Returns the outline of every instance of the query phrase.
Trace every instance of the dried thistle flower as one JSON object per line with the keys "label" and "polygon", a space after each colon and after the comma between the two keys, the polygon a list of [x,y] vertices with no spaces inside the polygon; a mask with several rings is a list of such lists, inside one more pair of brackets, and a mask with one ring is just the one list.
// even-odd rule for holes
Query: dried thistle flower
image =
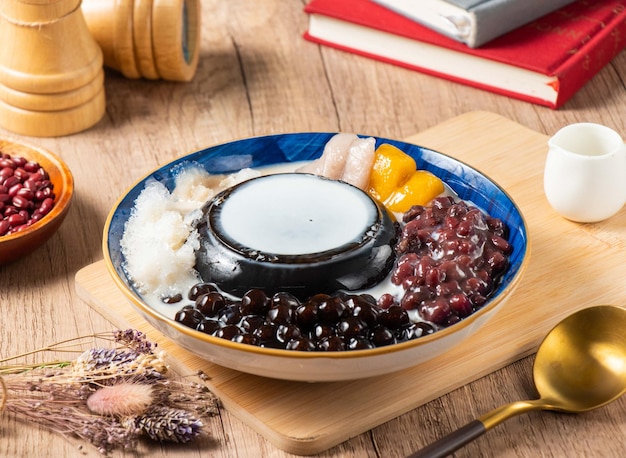
{"label": "dried thistle flower", "polygon": [[164,406],[158,406],[148,410],[143,414],[133,418],[129,418],[124,421],[124,425],[131,425],[139,429],[153,440],[161,442],[188,443],[200,434],[203,424],[199,419],[195,417],[187,411]]}
{"label": "dried thistle flower", "polygon": [[[0,387],[3,395],[0,401],[0,411],[12,412],[18,419],[33,421],[68,438],[76,438],[87,441],[105,455],[116,448],[126,450],[136,447],[141,436],[155,440],[182,443],[191,441],[202,432],[203,424],[200,417],[219,414],[217,399],[204,384],[186,380],[178,380],[165,377],[168,371],[164,352],[156,352],[156,345],[149,341],[143,333],[133,330],[100,333],[68,340],[20,355],[0,360],[1,363],[41,352],[56,351],[82,352],[75,360],[57,360],[33,364],[0,366]],[[117,348],[104,348],[78,349],[88,337],[108,340],[117,344]]]}

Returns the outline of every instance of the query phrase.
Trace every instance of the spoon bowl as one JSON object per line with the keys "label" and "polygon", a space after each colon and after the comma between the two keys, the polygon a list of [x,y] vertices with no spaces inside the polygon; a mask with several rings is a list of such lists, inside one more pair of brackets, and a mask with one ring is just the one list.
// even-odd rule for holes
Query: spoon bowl
{"label": "spoon bowl", "polygon": [[623,330],[626,325],[626,309],[613,306],[599,306],[584,309],[566,318],[549,333],[540,346],[536,356],[533,371],[534,382],[541,399],[551,403],[554,409],[577,413],[598,408],[621,396],[626,390],[626,335]]}
{"label": "spoon bowl", "polygon": [[602,305],[583,309],[567,317],[552,329],[539,346],[533,368],[533,378],[540,399],[514,402],[500,407],[486,414],[413,454],[409,458],[434,458],[447,456],[509,418],[533,410],[549,410],[573,413],[579,413],[601,407],[617,399],[626,392],[626,335],[622,332],[626,325],[626,309],[617,306]]}

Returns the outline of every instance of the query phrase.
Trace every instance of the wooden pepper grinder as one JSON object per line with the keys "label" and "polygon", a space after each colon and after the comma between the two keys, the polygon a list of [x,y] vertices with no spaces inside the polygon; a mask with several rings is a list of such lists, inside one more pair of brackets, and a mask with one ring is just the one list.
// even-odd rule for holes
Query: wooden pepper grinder
{"label": "wooden pepper grinder", "polygon": [[0,95],[0,126],[19,134],[35,136],[58,136],[72,134],[89,128],[100,120],[105,110],[104,78],[102,52],[87,28],[80,6],[81,0],[1,0],[0,5]]}
{"label": "wooden pepper grinder", "polygon": [[186,82],[192,79],[197,68],[200,43],[200,0],[83,0],[82,8],[88,28],[103,52],[105,66],[119,71],[127,78],[161,79]]}

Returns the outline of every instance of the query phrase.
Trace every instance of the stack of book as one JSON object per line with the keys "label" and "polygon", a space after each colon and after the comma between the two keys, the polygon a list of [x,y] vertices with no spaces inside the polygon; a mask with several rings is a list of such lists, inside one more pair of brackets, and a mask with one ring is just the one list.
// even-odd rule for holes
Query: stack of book
{"label": "stack of book", "polygon": [[313,0],[304,7],[309,17],[309,27],[303,36],[308,40],[504,95],[553,108],[559,108],[626,46],[626,0],[414,0]]}

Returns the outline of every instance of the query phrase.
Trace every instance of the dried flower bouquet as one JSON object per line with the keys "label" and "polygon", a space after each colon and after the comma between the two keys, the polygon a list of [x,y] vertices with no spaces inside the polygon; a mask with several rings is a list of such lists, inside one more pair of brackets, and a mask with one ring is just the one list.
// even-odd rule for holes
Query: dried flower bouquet
{"label": "dried flower bouquet", "polygon": [[[188,443],[204,432],[202,419],[218,414],[218,400],[203,383],[185,379],[179,380],[167,376],[168,367],[164,360],[165,352],[157,351],[156,344],[149,341],[143,333],[135,330],[125,330],[76,338],[23,354],[0,360],[0,385],[1,391],[0,412],[11,412],[20,420],[35,421],[44,427],[69,439],[75,438],[83,440],[96,447],[101,453],[106,454],[116,449],[134,449],[142,437],[161,442]],[[26,364],[5,364],[18,358],[49,351],[78,351],[81,344],[87,337],[114,342],[113,347],[96,347],[83,351],[75,360],[58,360]],[[202,381],[204,374],[197,374]]]}

